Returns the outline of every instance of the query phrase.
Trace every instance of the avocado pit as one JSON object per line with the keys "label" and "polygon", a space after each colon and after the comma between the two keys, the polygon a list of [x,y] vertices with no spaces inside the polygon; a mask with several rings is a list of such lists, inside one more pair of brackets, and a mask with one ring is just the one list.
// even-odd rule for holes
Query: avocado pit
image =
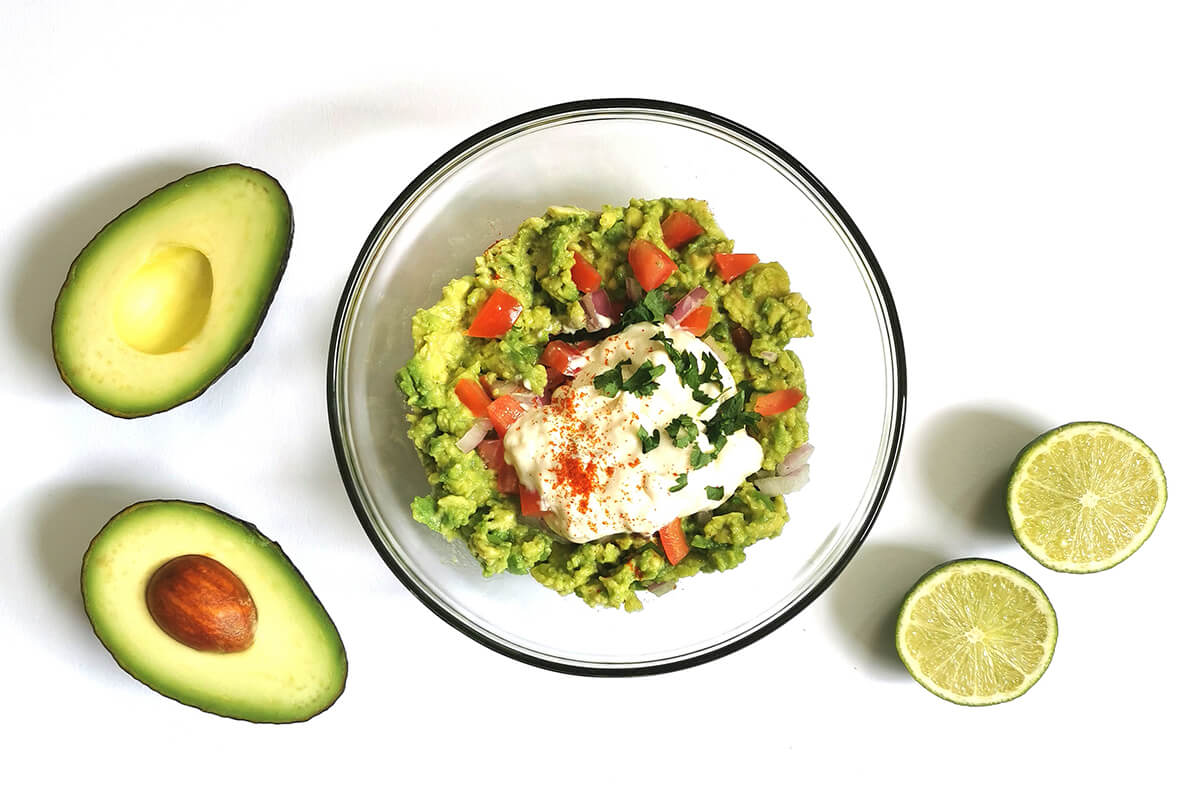
{"label": "avocado pit", "polygon": [[127,345],[145,354],[160,355],[181,349],[199,333],[208,317],[213,292],[213,273],[210,261],[204,253],[187,245],[169,244],[156,247],[146,261],[126,279],[114,301],[113,322],[118,335]]}
{"label": "avocado pit", "polygon": [[191,554],[171,559],[158,568],[146,585],[146,604],[152,618],[167,635],[190,648],[203,652],[232,653],[245,651],[253,644],[257,625],[257,611],[254,601],[242,580],[223,564],[208,556]]}

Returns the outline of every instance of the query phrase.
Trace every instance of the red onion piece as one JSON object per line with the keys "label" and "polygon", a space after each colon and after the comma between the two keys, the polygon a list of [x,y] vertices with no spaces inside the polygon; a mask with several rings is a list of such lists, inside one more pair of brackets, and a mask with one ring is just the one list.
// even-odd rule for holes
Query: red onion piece
{"label": "red onion piece", "polygon": [[593,292],[583,296],[580,301],[586,315],[586,331],[591,332],[596,332],[612,326],[616,316],[610,299],[604,289],[599,289]]}
{"label": "red onion piece", "polygon": [[659,597],[676,588],[676,580],[670,580],[672,581],[657,582],[646,585],[646,589]]}
{"label": "red onion piece", "polygon": [[693,311],[702,304],[708,295],[708,291],[704,288],[698,286],[690,291],[679,301],[671,312],[670,316],[675,320],[680,321],[684,319]]}
{"label": "red onion piece", "polygon": [[625,283],[627,295],[631,303],[637,303],[643,298],[644,294],[643,289],[633,276],[626,277]]}
{"label": "red onion piece", "polygon": [[814,446],[810,443],[806,443],[796,448],[785,456],[778,466],[776,472],[777,476],[781,477],[785,477],[799,471],[801,467],[807,464],[814,450]]}
{"label": "red onion piece", "polygon": [[510,394],[511,398],[525,408],[532,408],[542,405],[542,397],[526,392],[515,392]]}
{"label": "red onion piece", "polygon": [[804,464],[795,472],[785,477],[769,477],[755,480],[754,485],[762,492],[768,495],[780,495],[792,493],[804,487],[809,481],[809,464]]}
{"label": "red onion piece", "polygon": [[483,441],[486,436],[493,428],[492,423],[487,419],[479,419],[475,423],[457,442],[457,446],[462,452],[467,453],[473,450]]}

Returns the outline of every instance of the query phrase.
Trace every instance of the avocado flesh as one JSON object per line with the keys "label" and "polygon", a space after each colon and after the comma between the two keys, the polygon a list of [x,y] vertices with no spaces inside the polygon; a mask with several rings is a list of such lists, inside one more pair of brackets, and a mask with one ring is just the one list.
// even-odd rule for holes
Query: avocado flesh
{"label": "avocado flesh", "polygon": [[292,210],[284,189],[268,174],[242,165],[220,165],[187,176],[148,195],[103,228],[74,260],[56,302],[52,330],[54,356],[64,382],[87,403],[118,417],[139,417],[163,411],[195,398],[232,366],[249,348],[263,320],[284,271],[292,237]]}
{"label": "avocado flesh", "polygon": [[[85,608],[97,636],[123,669],[152,689],[177,701],[212,713],[255,722],[286,723],[306,720],[326,709],[340,696],[346,681],[347,659],[338,631],[311,589],[277,544],[267,539],[253,526],[206,505],[176,500],[138,502],[118,514],[97,534],[84,557],[81,582]],[[237,653],[201,652],[174,640],[156,624],[146,604],[146,585],[160,566],[175,557],[190,554],[206,555],[227,567],[244,583],[257,607],[258,623],[252,645]]]}

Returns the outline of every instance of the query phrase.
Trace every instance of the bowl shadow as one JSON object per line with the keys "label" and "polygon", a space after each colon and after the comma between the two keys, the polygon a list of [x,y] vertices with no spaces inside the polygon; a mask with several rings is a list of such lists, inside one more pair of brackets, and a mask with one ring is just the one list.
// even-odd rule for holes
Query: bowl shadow
{"label": "bowl shadow", "polygon": [[958,406],[943,412],[926,424],[919,437],[918,459],[925,493],[969,528],[1000,537],[1012,537],[1006,506],[1006,493],[1011,467],[1017,455],[1024,446],[1052,426],[1019,410],[981,406]]}
{"label": "bowl shadow", "polygon": [[904,597],[920,576],[933,567],[950,559],[946,553],[927,547],[868,541],[830,589],[831,605],[836,628],[855,661],[864,664],[869,672],[879,677],[892,678],[907,677],[907,672],[898,656],[895,645],[896,620]]}
{"label": "bowl shadow", "polygon": [[30,361],[42,365],[43,377],[50,379],[56,375],[51,347],[51,323],[55,301],[72,261],[103,226],[151,192],[176,179],[215,163],[194,156],[162,158],[113,170],[85,180],[47,205],[33,225],[31,234],[19,244],[14,275],[10,280],[8,294],[9,323],[13,337],[30,356]]}

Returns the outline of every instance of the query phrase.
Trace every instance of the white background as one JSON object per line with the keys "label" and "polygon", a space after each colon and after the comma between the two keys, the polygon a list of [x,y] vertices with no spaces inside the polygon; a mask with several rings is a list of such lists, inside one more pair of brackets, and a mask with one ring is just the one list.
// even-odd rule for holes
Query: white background
{"label": "white background", "polygon": [[[820,8],[692,3],[378,3],[55,3],[6,1],[0,20],[0,280],[2,284],[3,532],[0,536],[0,793],[10,796],[211,795],[463,796],[468,791],[541,796],[1006,796],[1191,794],[1196,732],[1196,337],[1198,157],[1196,21],[1187,3],[821,4]],[[744,123],[787,148],[831,188],[863,230],[892,284],[910,365],[908,429],[892,495],[864,548],[829,592],[783,629],[731,657],[681,673],[628,681],[554,675],[494,655],[437,620],[392,577],[358,526],[335,469],[326,421],[324,367],[335,304],[356,252],[384,207],[423,166],[464,137],[504,117],[553,102],[597,96],[647,96],[697,105]],[[331,710],[302,726],[259,726],[213,717],[162,699],[122,673],[91,633],[78,596],[78,563],[90,537],[120,507],[160,495],[201,499],[255,522],[299,564],[341,629],[351,661],[347,692]],[[197,401],[145,421],[111,419],[74,398],[57,378],[48,343],[52,302],[72,257],[107,220],[159,185],[203,166],[234,160],[278,176],[296,207],[296,235],[287,273],[256,343],[242,362]],[[1008,534],[999,491],[1004,470],[1020,446],[1042,430],[1073,419],[1113,420],[1140,435],[1160,454],[1173,492],[1157,532],[1128,563],[1093,576],[1056,575],[1033,563]],[[1053,665],[1029,694],[1003,707],[960,709],[924,692],[898,665],[889,636],[904,589],[933,563],[970,554],[1005,559],[1040,581],[1058,610],[1061,633]]]}

